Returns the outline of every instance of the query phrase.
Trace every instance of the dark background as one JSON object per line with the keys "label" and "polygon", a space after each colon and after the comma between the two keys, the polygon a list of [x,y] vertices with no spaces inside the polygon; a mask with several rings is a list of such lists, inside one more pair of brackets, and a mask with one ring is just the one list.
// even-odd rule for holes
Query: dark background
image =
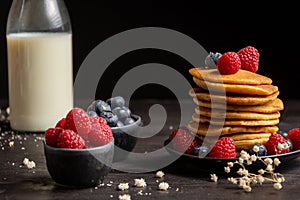
{"label": "dark background", "polygon": [[[169,28],[176,30],[191,37],[203,46],[207,51],[215,52],[236,51],[248,45],[256,47],[261,55],[258,73],[268,76],[273,79],[273,84],[279,87],[281,99],[300,98],[300,92],[298,88],[300,79],[299,69],[299,21],[299,8],[293,2],[285,1],[262,3],[254,1],[180,1],[114,1],[92,0],[85,1],[81,0],[65,0],[71,18],[73,35],[74,79],[82,62],[92,49],[104,40],[116,34],[129,29],[150,26]],[[156,50],[140,50],[122,56],[110,65],[106,76],[99,85],[103,88],[101,98],[109,97],[114,82],[129,69],[140,64],[151,62],[156,62],[168,65],[179,71],[191,81],[188,69],[192,66],[180,57],[167,52]],[[8,99],[6,45],[6,22],[11,0],[0,0],[0,82],[1,86],[0,93],[0,99]],[[138,98],[148,97],[155,98],[173,98],[172,93],[163,87],[150,85],[142,87],[134,96]],[[48,78],[52,82],[55,78]]]}

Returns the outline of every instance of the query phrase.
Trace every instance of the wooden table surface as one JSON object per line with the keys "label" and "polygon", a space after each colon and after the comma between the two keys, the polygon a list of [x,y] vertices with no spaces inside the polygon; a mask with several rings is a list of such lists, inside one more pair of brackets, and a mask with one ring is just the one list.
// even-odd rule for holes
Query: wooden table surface
{"label": "wooden table surface", "polygon": [[[281,190],[275,190],[272,184],[266,183],[252,186],[252,192],[248,193],[227,181],[228,175],[214,170],[202,170],[205,164],[194,162],[181,158],[169,165],[153,171],[140,173],[129,173],[113,169],[104,180],[104,184],[90,188],[68,188],[57,185],[51,178],[47,170],[42,143],[43,137],[43,133],[19,133],[13,132],[5,127],[5,123],[1,122],[2,128],[0,138],[0,200],[17,199],[71,199],[75,200],[80,199],[118,199],[118,196],[124,194],[130,194],[132,199],[239,199],[299,199],[300,193],[300,158],[296,158],[289,162],[282,165],[277,171],[283,174],[286,180]],[[134,102],[132,107],[135,113],[141,115],[144,121],[149,123],[148,110],[150,104],[161,102],[166,106],[167,120],[162,129],[153,137],[146,139],[139,139],[133,151],[143,153],[150,152],[162,148],[163,143],[170,131],[178,125],[178,112],[177,105],[174,101],[148,100]],[[281,114],[281,121],[279,125],[281,130],[288,130],[292,128],[300,126],[300,109],[299,100],[289,100],[285,102],[285,109]],[[133,187],[135,178],[144,178],[147,184],[145,188],[139,188]],[[26,168],[22,163],[24,158],[28,158],[36,163],[36,168],[32,169]],[[170,187],[167,191],[162,191],[158,190],[158,184],[163,181],[169,183]],[[118,191],[117,186],[123,182],[129,183],[130,188],[125,191]],[[165,174],[164,178],[160,179],[154,176],[157,170],[162,170]],[[210,173],[215,173],[219,178],[218,182],[214,182],[210,181]],[[10,148],[9,141],[14,141],[14,145]],[[153,116],[159,119],[160,116]],[[157,160],[165,158],[163,156]]]}

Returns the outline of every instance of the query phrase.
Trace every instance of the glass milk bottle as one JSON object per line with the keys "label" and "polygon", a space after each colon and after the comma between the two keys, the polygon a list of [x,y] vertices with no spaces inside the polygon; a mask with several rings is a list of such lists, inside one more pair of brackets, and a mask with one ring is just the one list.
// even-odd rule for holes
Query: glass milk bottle
{"label": "glass milk bottle", "polygon": [[10,117],[11,126],[13,130],[29,132],[42,132],[50,127],[54,127],[57,121],[66,115],[69,110],[73,107],[73,88],[72,43],[72,35],[71,24],[67,10],[63,0],[13,0],[8,17],[7,24],[7,40],[9,95]]}

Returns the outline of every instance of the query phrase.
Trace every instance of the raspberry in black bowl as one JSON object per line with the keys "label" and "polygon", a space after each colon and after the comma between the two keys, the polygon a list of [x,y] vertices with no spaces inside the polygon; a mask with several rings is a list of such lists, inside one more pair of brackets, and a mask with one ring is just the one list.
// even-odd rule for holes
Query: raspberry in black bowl
{"label": "raspberry in black bowl", "polygon": [[60,185],[75,187],[91,187],[96,186],[103,182],[104,178],[109,172],[111,168],[114,152],[114,140],[111,129],[106,123],[106,121],[99,117],[89,117],[83,109],[79,108],[72,108],[66,116],[57,122],[56,126],[47,129],[45,133],[44,150],[47,168],[50,175],[55,182]]}

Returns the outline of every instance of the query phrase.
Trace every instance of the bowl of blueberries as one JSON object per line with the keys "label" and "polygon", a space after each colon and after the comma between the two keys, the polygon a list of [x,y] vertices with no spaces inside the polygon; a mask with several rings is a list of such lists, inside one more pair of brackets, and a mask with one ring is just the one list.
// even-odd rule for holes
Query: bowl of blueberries
{"label": "bowl of blueberries", "polygon": [[111,128],[113,134],[115,145],[114,161],[118,161],[126,158],[136,145],[142,123],[141,117],[138,115],[132,113],[130,109],[126,104],[125,99],[121,96],[116,96],[110,98],[106,100],[94,100],[87,108],[87,114],[90,116],[99,116],[105,119],[107,123]]}

